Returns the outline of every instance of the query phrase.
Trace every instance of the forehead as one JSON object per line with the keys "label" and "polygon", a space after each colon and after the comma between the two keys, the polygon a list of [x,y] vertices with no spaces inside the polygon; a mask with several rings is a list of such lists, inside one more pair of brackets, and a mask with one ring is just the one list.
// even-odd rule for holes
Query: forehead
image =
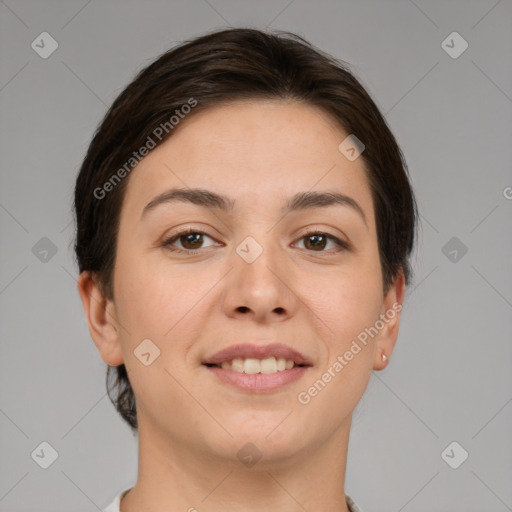
{"label": "forehead", "polygon": [[298,191],[329,189],[353,196],[364,209],[369,219],[373,218],[373,209],[368,181],[363,159],[349,160],[337,148],[349,134],[327,113],[316,107],[293,101],[268,100],[239,101],[208,108],[182,120],[169,138],[146,156],[131,173],[123,207],[139,211],[156,195],[170,188],[192,188],[199,187],[216,191],[234,199],[235,207],[242,206],[251,209],[281,207],[280,203]]}

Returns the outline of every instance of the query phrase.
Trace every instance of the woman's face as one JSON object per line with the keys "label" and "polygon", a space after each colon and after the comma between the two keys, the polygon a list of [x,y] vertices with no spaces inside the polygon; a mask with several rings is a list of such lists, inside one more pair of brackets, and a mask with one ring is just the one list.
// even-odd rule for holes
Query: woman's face
{"label": "woman's face", "polygon": [[[393,304],[401,300],[402,280],[384,297],[372,199],[362,157],[351,161],[337,148],[347,136],[323,111],[300,103],[258,100],[211,108],[182,121],[168,140],[148,154],[131,173],[122,208],[114,274],[114,302],[109,305],[115,324],[115,350],[110,346],[109,364],[125,364],[135,393],[140,434],[156,436],[170,447],[200,450],[204,454],[232,459],[255,448],[243,447],[250,442],[264,455],[262,462],[304,454],[349,430],[351,414],[366,388],[372,369],[382,369],[381,352],[390,355],[397,335],[399,314]],[[327,201],[317,194],[340,194],[351,199]],[[289,360],[306,365],[283,370],[281,358]],[[197,189],[210,194],[196,201],[192,193]],[[162,195],[175,190],[184,193],[173,200]],[[188,229],[192,234],[177,236]]]}

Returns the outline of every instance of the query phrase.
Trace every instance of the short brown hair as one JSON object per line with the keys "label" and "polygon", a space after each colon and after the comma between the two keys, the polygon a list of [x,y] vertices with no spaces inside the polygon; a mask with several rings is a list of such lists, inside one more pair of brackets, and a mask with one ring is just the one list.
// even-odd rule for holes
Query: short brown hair
{"label": "short brown hair", "polygon": [[[74,203],[77,227],[75,249],[80,272],[88,270],[96,276],[106,297],[113,300],[112,281],[121,208],[128,177],[111,182],[118,169],[118,177],[127,175],[126,163],[130,161],[135,150],[143,146],[159,126],[169,124],[169,119],[193,98],[196,103],[189,116],[214,105],[240,99],[293,99],[323,109],[349,133],[354,135],[364,143],[365,149],[361,155],[367,172],[373,199],[384,294],[401,272],[408,285],[411,279],[410,257],[416,238],[417,209],[404,157],[382,114],[365,89],[350,71],[347,64],[320,51],[302,38],[289,32],[269,33],[254,29],[237,28],[217,31],[186,42],[167,51],[139,73],[114,101],[95,133],[76,180]],[[107,389],[110,399],[123,418],[133,430],[138,430],[135,397],[124,365],[107,368]],[[173,134],[170,128],[154,145],[159,145]],[[113,385],[108,384],[114,368],[116,373]]]}

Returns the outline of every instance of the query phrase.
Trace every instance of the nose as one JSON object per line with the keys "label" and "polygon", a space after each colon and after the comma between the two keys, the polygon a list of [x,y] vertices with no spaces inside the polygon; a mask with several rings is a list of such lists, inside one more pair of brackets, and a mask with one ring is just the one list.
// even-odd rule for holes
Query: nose
{"label": "nose", "polygon": [[[233,318],[248,317],[259,323],[267,323],[286,320],[294,315],[298,307],[299,299],[292,287],[294,281],[293,270],[280,248],[271,246],[270,243],[258,245],[253,238],[248,244],[241,244],[231,257],[232,270],[227,276],[223,297],[223,308],[226,315]],[[251,251],[253,252],[252,257],[245,257]],[[255,250],[259,255],[253,260]]]}

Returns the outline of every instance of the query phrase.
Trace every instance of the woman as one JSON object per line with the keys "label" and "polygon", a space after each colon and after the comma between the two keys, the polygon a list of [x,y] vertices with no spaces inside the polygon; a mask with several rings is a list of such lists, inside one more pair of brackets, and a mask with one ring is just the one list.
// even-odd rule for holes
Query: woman
{"label": "woman", "polygon": [[[107,386],[114,405],[139,438],[139,470],[136,485],[120,494],[106,511],[219,510],[360,511],[343,489],[352,413],[367,387],[371,371],[386,368],[397,338],[404,291],[411,279],[409,260],[414,244],[417,212],[402,153],[376,105],[345,64],[322,53],[294,34],[270,34],[251,29],[229,29],[209,34],[171,49],[142,71],[117,98],[97,130],[77,178],[75,200],[77,227],[76,251],[80,272],[78,287],[92,338],[108,367]],[[117,380],[108,386],[113,371]]]}

